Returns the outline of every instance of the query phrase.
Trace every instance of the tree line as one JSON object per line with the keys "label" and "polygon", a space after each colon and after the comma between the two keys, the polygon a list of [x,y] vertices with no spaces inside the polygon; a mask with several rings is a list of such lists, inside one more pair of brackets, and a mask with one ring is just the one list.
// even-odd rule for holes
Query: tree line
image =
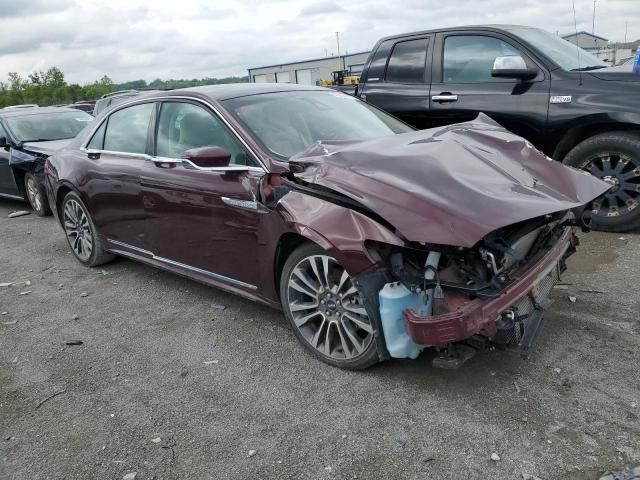
{"label": "tree line", "polygon": [[155,80],[148,83],[144,80],[137,80],[116,84],[106,75],[92,83],[83,86],[74,83],[68,84],[65,80],[63,72],[56,67],[52,67],[45,71],[35,72],[30,74],[25,78],[15,72],[9,72],[7,82],[0,81],[0,108],[11,105],[28,104],[35,104],[43,106],[66,104],[84,100],[95,100],[108,93],[120,90],[135,89],[172,89],[224,83],[241,83],[248,82],[248,76],[219,78]]}

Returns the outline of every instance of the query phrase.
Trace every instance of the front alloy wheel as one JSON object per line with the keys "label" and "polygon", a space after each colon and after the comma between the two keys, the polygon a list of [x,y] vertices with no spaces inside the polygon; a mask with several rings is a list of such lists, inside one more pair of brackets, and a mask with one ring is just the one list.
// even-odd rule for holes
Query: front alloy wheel
{"label": "front alloy wheel", "polygon": [[315,245],[308,244],[295,251],[285,265],[281,286],[284,310],[294,329],[296,335],[311,352],[327,363],[344,368],[363,368],[378,361],[375,343],[376,329],[360,292],[345,268]]}

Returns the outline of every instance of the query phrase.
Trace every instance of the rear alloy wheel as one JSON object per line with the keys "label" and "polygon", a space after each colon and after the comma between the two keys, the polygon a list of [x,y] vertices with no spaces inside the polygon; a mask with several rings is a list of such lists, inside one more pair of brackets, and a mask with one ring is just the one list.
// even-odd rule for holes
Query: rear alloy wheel
{"label": "rear alloy wheel", "polygon": [[285,265],[281,281],[282,305],[296,335],[307,349],[326,363],[343,368],[354,369],[366,368],[378,361],[375,338],[377,334],[376,319],[372,319],[359,290],[353,283],[351,276],[334,258],[328,255],[319,247],[313,244],[305,244],[290,256]]}
{"label": "rear alloy wheel", "polygon": [[621,132],[596,135],[582,142],[569,152],[562,163],[585,170],[611,185],[611,189],[593,202],[593,210],[592,221],[595,229],[616,232],[625,232],[640,227],[640,136],[630,133]]}
{"label": "rear alloy wheel", "polygon": [[88,212],[78,195],[73,192],[69,192],[63,201],[60,216],[68,243],[77,259],[82,263],[91,267],[103,264],[113,259],[114,255],[107,253],[97,232]]}
{"label": "rear alloy wheel", "polygon": [[43,217],[51,214],[44,189],[39,183],[36,177],[33,173],[27,173],[25,176],[25,188],[28,200],[32,209],[37,215]]}

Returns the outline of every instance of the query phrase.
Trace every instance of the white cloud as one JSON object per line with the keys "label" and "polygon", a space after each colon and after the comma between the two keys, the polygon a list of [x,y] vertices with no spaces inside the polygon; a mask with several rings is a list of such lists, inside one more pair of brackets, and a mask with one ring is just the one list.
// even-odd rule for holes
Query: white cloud
{"label": "white cloud", "polygon": [[[0,0],[0,80],[5,80],[9,71],[18,71],[23,75],[55,65],[62,69],[69,81],[85,83],[107,74],[117,81],[163,78],[196,78],[210,76],[244,75],[250,67],[323,56],[325,51],[336,52],[335,32],[340,30],[341,50],[353,52],[370,49],[378,38],[396,33],[467,24],[497,23],[524,24],[541,27],[553,32],[567,33],[573,31],[573,17],[570,1],[552,2],[545,0],[460,0],[453,2],[438,0],[352,0],[345,2],[331,0],[246,0],[242,2],[194,0],[169,1],[115,0]],[[623,40],[626,21],[629,40],[640,38],[640,12],[636,7],[637,0],[597,0],[596,33],[613,40]],[[578,30],[591,30],[593,0],[576,0]]]}

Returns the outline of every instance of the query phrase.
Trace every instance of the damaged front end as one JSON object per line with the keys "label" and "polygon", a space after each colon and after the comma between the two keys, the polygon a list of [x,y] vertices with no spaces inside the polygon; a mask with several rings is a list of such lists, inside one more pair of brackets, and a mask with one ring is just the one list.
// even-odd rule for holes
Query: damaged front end
{"label": "damaged front end", "polygon": [[530,354],[542,329],[545,308],[550,304],[549,294],[565,268],[565,259],[575,251],[577,240],[572,227],[573,216],[572,212],[561,212],[523,222],[492,232],[471,248],[416,245],[401,248],[372,243],[367,246],[380,265],[388,264],[395,283],[389,283],[380,291],[380,300],[382,324],[390,355],[399,358],[415,358],[424,347],[435,347],[440,353],[433,363],[444,368],[457,368],[479,349],[517,349],[525,359]]}

